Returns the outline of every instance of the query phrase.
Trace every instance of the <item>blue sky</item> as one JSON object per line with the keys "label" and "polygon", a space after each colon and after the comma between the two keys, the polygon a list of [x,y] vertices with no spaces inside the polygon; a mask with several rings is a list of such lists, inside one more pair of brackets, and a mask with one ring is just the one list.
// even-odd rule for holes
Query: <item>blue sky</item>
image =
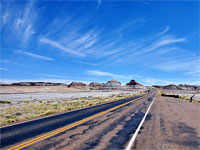
{"label": "blue sky", "polygon": [[124,84],[133,79],[145,85],[160,84],[158,85],[175,84],[191,84],[200,85],[200,67],[199,30],[199,1],[132,1],[69,1],[2,1],[1,3],[1,61],[0,59],[1,82],[10,83],[24,81],[45,81],[69,83],[72,81],[79,81],[87,83],[92,81],[97,82],[106,82],[111,79],[115,79]]}

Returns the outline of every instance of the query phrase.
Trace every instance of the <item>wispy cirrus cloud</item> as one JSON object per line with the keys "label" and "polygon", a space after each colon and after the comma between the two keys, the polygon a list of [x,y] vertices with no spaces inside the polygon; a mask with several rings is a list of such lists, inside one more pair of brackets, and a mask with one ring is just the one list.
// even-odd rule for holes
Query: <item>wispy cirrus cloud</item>
{"label": "wispy cirrus cloud", "polygon": [[98,9],[100,6],[102,2],[102,0],[97,0],[97,4],[98,4],[96,9]]}
{"label": "wispy cirrus cloud", "polygon": [[49,45],[63,51],[70,54],[82,57],[85,55],[83,54],[82,54],[68,48],[67,48],[60,43],[54,40],[52,40],[45,38],[41,38],[40,41],[41,42]]}
{"label": "wispy cirrus cloud", "polygon": [[6,12],[2,15],[2,24],[6,24],[7,22],[8,16],[9,18],[9,14],[10,13]]}
{"label": "wispy cirrus cloud", "polygon": [[0,66],[0,71],[6,71],[8,69],[4,68],[1,68]]}
{"label": "wispy cirrus cloud", "polygon": [[145,85],[149,86],[154,85],[166,85],[173,84],[177,85],[181,84],[196,85],[200,85],[200,79],[199,81],[197,80],[191,79],[193,78],[187,79],[189,78],[183,78],[178,80],[172,79],[167,80],[155,78],[144,77],[141,79],[138,80]]}
{"label": "wispy cirrus cloud", "polygon": [[156,35],[156,36],[160,36],[168,32],[170,28],[169,26],[165,26],[167,27],[161,32],[157,34]]}
{"label": "wispy cirrus cloud", "polygon": [[73,62],[82,64],[94,66],[98,65],[98,64],[86,62],[80,61],[71,61]]}
{"label": "wispy cirrus cloud", "polygon": [[[160,70],[167,72],[171,72],[184,71],[184,74],[187,75],[194,77],[199,77],[200,73],[200,61],[199,57],[190,56],[187,52],[187,56],[184,56],[182,51],[182,55],[181,53],[180,56],[174,58],[170,58],[158,64],[154,64],[153,67]],[[184,58],[179,58],[182,57]]]}
{"label": "wispy cirrus cloud", "polygon": [[186,41],[186,38],[176,38],[175,36],[171,35],[168,35],[164,36],[160,38],[153,42],[154,43],[150,45],[145,47],[141,48],[141,50],[134,54],[138,54],[141,55],[145,53],[150,52],[157,50],[157,49],[162,47],[171,45],[172,44],[184,42]]}
{"label": "wispy cirrus cloud", "polygon": [[51,61],[53,60],[55,60],[49,57],[43,56],[36,54],[28,52],[21,50],[15,50],[15,53],[19,54],[30,57],[38,59]]}
{"label": "wispy cirrus cloud", "polygon": [[9,42],[12,41],[17,42],[22,45],[20,46],[25,46],[28,44],[29,40],[36,32],[34,27],[37,17],[37,11],[34,5],[34,1],[28,2],[28,0],[25,4],[25,7],[18,9],[19,8],[17,2],[13,1],[9,1],[8,3],[3,2],[3,6],[2,17],[2,25],[4,32],[2,32],[2,37],[3,35],[6,39],[5,41]]}
{"label": "wispy cirrus cloud", "polygon": [[36,11],[34,9],[34,2],[30,2],[26,5],[25,9],[20,12],[18,13],[20,14],[16,14],[16,17],[13,24],[14,25],[14,29],[13,31],[18,34],[18,35],[22,40],[23,42],[27,42],[32,35],[35,34],[34,23],[36,19],[37,14],[35,13]]}
{"label": "wispy cirrus cloud", "polygon": [[173,84],[177,85],[182,84],[197,85],[200,85],[200,80],[196,80],[193,78],[182,78],[174,79],[176,78],[163,79],[151,77],[144,76],[138,75],[134,75],[134,79],[140,83],[142,83],[142,84],[147,86],[158,85],[166,85]]}
{"label": "wispy cirrus cloud", "polygon": [[109,72],[105,72],[97,70],[86,70],[86,73],[89,75],[99,76],[103,76],[117,78],[128,78],[126,77],[130,78],[130,75],[129,77],[127,76],[116,74],[111,73]]}
{"label": "wispy cirrus cloud", "polygon": [[[191,75],[189,76],[197,77],[200,81],[200,67],[199,67],[197,68],[192,70],[185,73],[187,75]],[[199,65],[200,66],[200,62]]]}

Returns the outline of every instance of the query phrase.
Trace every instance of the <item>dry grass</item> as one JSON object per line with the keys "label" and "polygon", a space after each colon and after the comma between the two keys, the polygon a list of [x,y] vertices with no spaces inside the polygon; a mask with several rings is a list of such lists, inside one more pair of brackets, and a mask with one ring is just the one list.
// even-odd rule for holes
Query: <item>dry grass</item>
{"label": "dry grass", "polygon": [[158,90],[158,94],[160,97],[163,93],[161,90]]}
{"label": "dry grass", "polygon": [[[190,102],[190,98],[186,96],[180,96],[180,94],[178,93],[174,93],[174,95],[178,95],[178,98],[181,99],[185,100]],[[161,97],[162,94],[168,94],[165,90],[164,92],[160,90],[159,89],[158,93]],[[193,98],[192,101],[192,102],[196,102],[200,103],[200,100],[198,99]],[[169,93],[169,95],[170,95],[170,94]]]}
{"label": "dry grass", "polygon": [[[190,98],[189,98],[185,96],[179,96],[180,99],[186,100],[190,102]],[[196,102],[200,103],[200,100],[196,99],[194,99],[193,97],[192,102]]]}
{"label": "dry grass", "polygon": [[39,100],[38,103],[31,103],[31,101],[26,101],[28,100],[21,101],[26,104],[19,106],[12,106],[5,108],[0,108],[0,126],[17,122],[36,118],[40,117],[69,111],[87,107],[105,103],[118,100],[125,98],[131,97],[145,93],[141,92],[139,93],[126,96],[118,95],[114,95],[109,97],[103,98],[105,97],[98,97],[88,98],[84,97],[75,99],[77,100],[72,101],[68,99],[64,99],[60,100],[61,99],[51,100],[47,100],[45,101]]}

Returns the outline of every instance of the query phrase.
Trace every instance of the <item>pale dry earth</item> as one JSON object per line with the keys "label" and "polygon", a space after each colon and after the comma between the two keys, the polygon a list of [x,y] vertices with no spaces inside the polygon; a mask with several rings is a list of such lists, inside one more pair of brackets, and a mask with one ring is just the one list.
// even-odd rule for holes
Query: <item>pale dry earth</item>
{"label": "pale dry earth", "polygon": [[17,94],[22,93],[58,93],[75,92],[79,92],[90,91],[86,89],[69,88],[66,86],[0,86],[0,94],[14,94],[19,93]]}
{"label": "pale dry earth", "polygon": [[139,90],[135,89],[134,91],[111,91],[107,92],[103,91],[99,91],[81,92],[76,92],[58,93],[33,93],[15,94],[1,94],[0,96],[0,100],[4,100],[13,101],[11,102],[15,103],[22,100],[37,100],[54,99],[74,99],[84,97],[88,98],[95,97],[105,97],[112,96],[114,94],[126,94],[126,95],[139,93],[139,92],[144,90]]}
{"label": "pale dry earth", "polygon": [[133,149],[144,150],[199,150],[200,148],[200,103],[191,103],[185,100],[177,99],[178,98],[162,97],[158,96],[155,101],[152,107],[148,116],[150,117],[144,124],[142,129],[137,137],[135,144]]}

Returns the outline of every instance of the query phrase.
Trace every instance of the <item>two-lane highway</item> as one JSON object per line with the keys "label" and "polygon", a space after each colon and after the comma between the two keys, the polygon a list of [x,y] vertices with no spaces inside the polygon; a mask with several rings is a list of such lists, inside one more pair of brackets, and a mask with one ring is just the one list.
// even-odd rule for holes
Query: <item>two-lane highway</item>
{"label": "two-lane highway", "polygon": [[138,96],[131,98],[124,99],[109,103],[79,110],[61,114],[41,119],[23,123],[12,126],[1,128],[1,149],[20,149],[24,148],[31,149],[96,149],[100,149],[104,148],[109,149],[118,148],[116,149],[124,148],[130,138],[131,135],[135,128],[137,127],[149,105],[152,100],[155,93],[152,93],[148,96]]}

